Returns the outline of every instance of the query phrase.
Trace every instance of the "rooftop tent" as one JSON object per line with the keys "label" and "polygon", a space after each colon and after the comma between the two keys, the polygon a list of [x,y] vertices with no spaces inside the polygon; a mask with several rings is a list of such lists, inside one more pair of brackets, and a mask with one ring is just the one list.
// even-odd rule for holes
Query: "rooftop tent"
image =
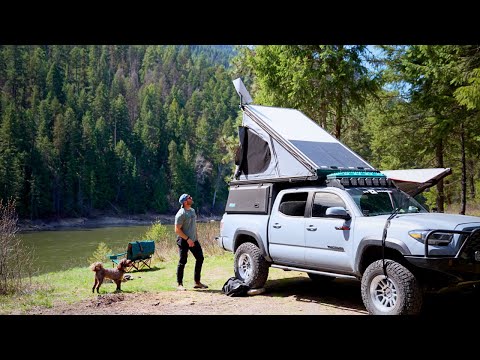
{"label": "rooftop tent", "polygon": [[395,170],[388,170],[380,171],[389,178],[394,181],[395,185],[402,190],[412,196],[415,196],[427,189],[437,184],[442,179],[451,173],[451,168],[429,168],[427,169],[417,169]]}
{"label": "rooftop tent", "polygon": [[[262,106],[243,103],[241,107],[243,111],[242,125],[239,129],[239,139],[240,143],[235,160],[237,167],[235,174],[236,181],[245,182],[276,181],[309,180],[316,180],[333,172],[349,170],[358,171],[377,171],[371,165],[331,135],[300,111],[294,109]],[[251,98],[240,79],[235,79],[234,84],[241,98],[251,102]]]}

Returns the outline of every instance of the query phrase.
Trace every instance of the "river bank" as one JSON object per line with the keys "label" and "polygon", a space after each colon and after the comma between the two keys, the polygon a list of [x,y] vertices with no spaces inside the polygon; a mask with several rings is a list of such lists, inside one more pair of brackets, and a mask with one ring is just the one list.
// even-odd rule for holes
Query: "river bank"
{"label": "river bank", "polygon": [[[137,215],[120,216],[108,215],[99,215],[92,217],[66,218],[47,220],[36,220],[20,219],[18,222],[18,227],[20,232],[66,229],[73,228],[93,228],[111,226],[123,226],[150,225],[159,222],[163,224],[174,224],[175,214],[139,214]],[[197,222],[221,221],[221,216],[198,216]]]}

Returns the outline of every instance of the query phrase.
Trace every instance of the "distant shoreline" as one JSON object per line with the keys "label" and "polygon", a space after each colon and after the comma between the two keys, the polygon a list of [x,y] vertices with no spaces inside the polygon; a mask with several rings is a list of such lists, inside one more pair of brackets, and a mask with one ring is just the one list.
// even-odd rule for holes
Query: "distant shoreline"
{"label": "distant shoreline", "polygon": [[[142,215],[120,216],[97,216],[93,218],[88,218],[84,217],[78,218],[65,218],[57,220],[32,220],[22,219],[17,222],[19,232],[24,232],[50,230],[56,230],[74,228],[93,228],[111,226],[134,226],[151,225],[157,222],[164,224],[174,224],[175,215],[155,214],[140,214]],[[198,216],[198,222],[220,221],[221,216],[211,216],[207,217],[203,216]]]}

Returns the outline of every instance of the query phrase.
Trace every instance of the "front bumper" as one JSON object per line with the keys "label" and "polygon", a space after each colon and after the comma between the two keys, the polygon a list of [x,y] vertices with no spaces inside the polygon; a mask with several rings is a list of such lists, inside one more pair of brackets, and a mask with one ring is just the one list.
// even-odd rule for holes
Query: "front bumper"
{"label": "front bumper", "polygon": [[[438,230],[432,230],[427,234],[425,244],[425,252],[424,256],[418,256],[406,255],[405,259],[413,265],[420,268],[437,272],[446,276],[450,282],[456,283],[471,282],[480,282],[480,229],[476,229],[472,231]],[[465,237],[456,255],[454,256],[430,256],[428,250],[428,241],[431,235],[437,232],[459,234]]]}

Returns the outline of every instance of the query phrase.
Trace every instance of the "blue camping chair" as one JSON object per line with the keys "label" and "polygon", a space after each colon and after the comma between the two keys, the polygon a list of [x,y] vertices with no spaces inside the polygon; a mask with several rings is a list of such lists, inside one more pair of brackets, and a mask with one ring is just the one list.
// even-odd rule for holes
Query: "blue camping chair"
{"label": "blue camping chair", "polygon": [[113,266],[116,266],[125,257],[133,262],[131,266],[125,270],[128,272],[134,267],[137,271],[145,267],[150,268],[151,260],[155,250],[155,242],[151,240],[143,240],[141,241],[137,241],[129,242],[127,247],[127,251],[122,253],[112,255],[108,255],[109,259],[113,262]]}

